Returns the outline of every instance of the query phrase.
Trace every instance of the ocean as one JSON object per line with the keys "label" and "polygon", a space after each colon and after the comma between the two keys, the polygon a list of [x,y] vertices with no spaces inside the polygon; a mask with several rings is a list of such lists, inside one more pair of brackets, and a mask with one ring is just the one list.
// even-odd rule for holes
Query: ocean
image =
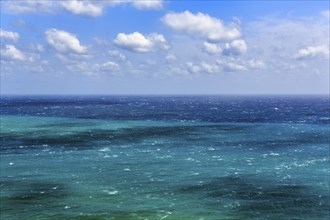
{"label": "ocean", "polygon": [[230,219],[254,220],[258,219],[289,220],[297,219],[325,220],[330,218],[329,176],[330,166],[330,105],[328,96],[29,96],[1,96],[1,183],[1,220],[21,219],[30,220],[52,219],[95,220],[99,219],[158,220],[215,220]]}

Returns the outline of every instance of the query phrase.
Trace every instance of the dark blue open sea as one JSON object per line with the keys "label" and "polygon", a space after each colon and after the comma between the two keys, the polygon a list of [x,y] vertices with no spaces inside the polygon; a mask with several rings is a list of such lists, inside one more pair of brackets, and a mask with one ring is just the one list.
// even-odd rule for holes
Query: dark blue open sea
{"label": "dark blue open sea", "polygon": [[221,96],[179,97],[148,96],[34,97],[3,97],[1,99],[1,219],[6,220],[16,219],[23,220],[52,219],[94,220],[98,219],[151,220],[210,220],[235,219],[250,220],[254,219],[291,220],[296,219],[325,220],[330,218],[329,178],[330,109],[328,96]]}

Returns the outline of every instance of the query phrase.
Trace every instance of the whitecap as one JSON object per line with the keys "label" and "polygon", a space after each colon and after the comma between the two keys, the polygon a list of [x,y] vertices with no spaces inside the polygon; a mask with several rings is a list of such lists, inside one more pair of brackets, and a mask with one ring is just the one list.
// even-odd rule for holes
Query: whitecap
{"label": "whitecap", "polygon": [[116,194],[120,192],[116,190],[111,191],[109,190],[104,190],[102,191],[110,195],[115,195]]}
{"label": "whitecap", "polygon": [[116,191],[109,191],[108,194],[110,195],[114,195],[118,193],[118,191],[114,190]]}
{"label": "whitecap", "polygon": [[106,152],[110,150],[108,147],[106,147],[99,150],[101,152]]}

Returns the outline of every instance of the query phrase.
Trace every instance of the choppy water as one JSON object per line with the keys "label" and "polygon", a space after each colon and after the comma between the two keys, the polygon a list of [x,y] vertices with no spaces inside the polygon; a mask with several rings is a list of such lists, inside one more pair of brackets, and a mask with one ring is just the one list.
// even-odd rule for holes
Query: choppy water
{"label": "choppy water", "polygon": [[1,97],[1,219],[169,219],[311,219],[329,219],[330,200],[329,193],[330,113],[329,98],[324,96],[287,97],[117,97]]}

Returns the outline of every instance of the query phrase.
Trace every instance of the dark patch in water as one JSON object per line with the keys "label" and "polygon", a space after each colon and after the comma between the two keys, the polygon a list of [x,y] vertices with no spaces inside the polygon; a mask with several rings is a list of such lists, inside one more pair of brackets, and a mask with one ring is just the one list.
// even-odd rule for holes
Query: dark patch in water
{"label": "dark patch in water", "polygon": [[[210,125],[176,126],[153,126],[145,127],[123,128],[115,130],[105,129],[91,129],[87,131],[60,134],[56,135],[46,130],[42,130],[38,132],[29,131],[20,133],[0,133],[0,139],[1,143],[0,148],[1,151],[7,151],[33,148],[37,148],[42,146],[51,147],[59,147],[81,149],[85,149],[99,145],[98,143],[103,142],[108,145],[136,144],[149,139],[154,140],[161,138],[173,142],[190,142],[204,146],[206,145],[221,149],[222,148],[235,147],[239,146],[245,148],[255,147],[261,149],[271,150],[279,148],[293,147],[301,145],[327,144],[329,140],[327,132],[315,132],[311,131],[302,133],[295,133],[285,139],[278,135],[266,139],[257,137],[254,138],[254,130],[258,125],[208,124]],[[234,138],[230,140],[216,137],[220,134],[225,135],[229,133],[231,135],[238,135],[244,139],[238,141]],[[68,122],[69,125],[76,126],[84,125],[79,123],[77,124]]]}
{"label": "dark patch in water", "polygon": [[13,201],[26,201],[41,200],[49,198],[63,198],[67,196],[68,196],[67,191],[65,185],[61,183],[45,182],[38,182],[20,181],[16,181],[4,180],[0,182],[2,187],[0,188],[7,190],[12,187],[13,194],[11,196],[7,197],[8,200]]}
{"label": "dark patch in water", "polygon": [[11,217],[15,216],[19,219],[27,219],[26,213],[32,213],[35,215],[45,212],[50,209],[58,207],[62,208],[61,201],[70,196],[69,190],[66,185],[61,183],[49,182],[40,181],[40,182],[23,181],[19,181],[3,180],[1,183],[1,190],[3,193],[1,196],[1,207],[0,205],[1,212],[9,214],[12,213]]}
{"label": "dark patch in water", "polygon": [[40,107],[59,106],[76,106],[97,105],[106,105],[104,106],[111,105],[120,104],[120,102],[114,101],[91,100],[85,100],[81,101],[75,100],[63,100],[59,101],[53,100],[47,100],[43,101],[37,100],[23,100],[25,101],[18,100],[16,101],[12,100],[9,102],[1,102],[0,104],[1,108],[12,107],[37,107],[42,106]]}
{"label": "dark patch in water", "polygon": [[96,126],[97,124],[98,123],[90,122],[60,122],[56,123],[51,123],[39,125],[35,126],[35,128],[66,128],[71,127],[69,128],[80,127],[85,127]]}
{"label": "dark patch in water", "polygon": [[48,219],[52,219],[57,220],[57,219],[88,220],[137,220],[142,219],[140,220],[149,219],[158,219],[161,217],[157,218],[154,218],[158,215],[156,211],[148,210],[125,211],[124,210],[122,211],[118,210],[119,211],[113,211],[109,210],[108,212],[103,214],[99,213],[95,213],[91,214],[83,213],[77,216],[73,215],[64,215],[58,214],[53,217],[47,218]]}
{"label": "dark patch in water", "polygon": [[307,218],[311,219],[316,218],[325,218],[330,216],[328,211],[330,207],[329,200],[329,195],[320,195],[314,191],[311,187],[303,185],[291,185],[279,184],[275,182],[272,184],[264,179],[248,176],[229,176],[216,178],[202,184],[183,187],[179,189],[179,192],[185,194],[194,194],[203,195],[204,199],[201,200],[208,205],[220,208],[220,209],[225,205],[224,201],[231,202],[235,204],[239,203],[241,205],[236,205],[231,208],[242,216],[242,219],[254,219],[261,216],[270,218],[272,219],[278,217],[288,219],[288,217],[292,219],[299,218],[297,219]]}
{"label": "dark patch in water", "polygon": [[14,133],[1,133],[0,138],[1,142],[6,144],[1,146],[1,150],[5,150],[16,149],[20,146],[31,147],[37,147],[43,145],[59,147],[81,147],[79,148],[94,146],[94,142],[104,141],[115,144],[138,143],[147,139],[152,139],[165,138],[169,139],[173,138],[182,141],[193,141],[200,140],[198,141],[206,140],[203,134],[234,132],[238,132],[246,130],[251,126],[239,125],[197,125],[195,126],[177,126],[161,127],[153,126],[147,127],[125,128],[114,130],[96,129],[92,129],[88,131],[79,132],[60,135],[49,134],[47,131],[41,131],[38,133],[34,132]]}

